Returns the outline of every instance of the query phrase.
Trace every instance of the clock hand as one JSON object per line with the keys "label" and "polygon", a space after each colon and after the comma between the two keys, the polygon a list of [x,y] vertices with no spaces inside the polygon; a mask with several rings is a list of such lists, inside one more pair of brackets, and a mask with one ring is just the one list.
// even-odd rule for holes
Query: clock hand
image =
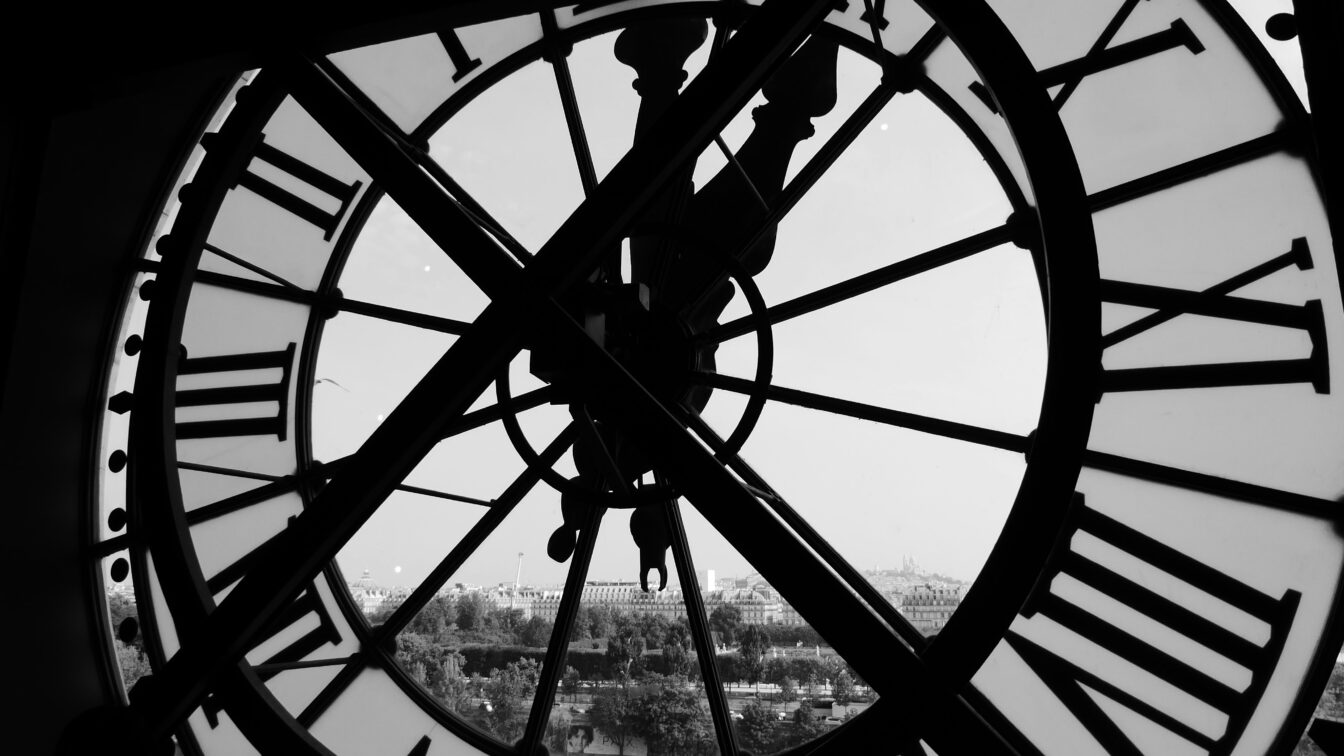
{"label": "clock hand", "polygon": [[[614,52],[618,60],[635,69],[637,76],[632,85],[641,98],[633,139],[639,141],[675,99],[687,76],[683,68],[688,57],[703,44],[707,36],[707,23],[702,19],[665,19],[634,25],[622,31],[617,39]],[[672,251],[668,240],[659,236],[636,235],[630,238],[631,282],[647,284],[656,289],[655,281],[663,278],[667,264],[666,258]],[[691,182],[693,166],[688,165],[677,174],[643,214],[643,221],[674,222],[684,215],[687,201],[693,189]]]}
{"label": "clock hand", "polygon": [[[752,111],[756,127],[736,155],[736,165],[727,165],[692,199],[687,221],[696,233],[712,239],[740,260],[749,274],[758,275],[768,264],[775,246],[775,230],[772,226],[745,249],[770,210],[760,202],[770,203],[782,191],[789,162],[798,143],[816,133],[809,120],[827,114],[836,104],[836,63],[838,47],[835,41],[815,36],[809,39],[761,89],[768,102]],[[733,294],[733,286],[725,281],[724,268],[715,262],[712,255],[686,256],[673,272],[667,297],[685,313],[694,332],[713,325]]]}

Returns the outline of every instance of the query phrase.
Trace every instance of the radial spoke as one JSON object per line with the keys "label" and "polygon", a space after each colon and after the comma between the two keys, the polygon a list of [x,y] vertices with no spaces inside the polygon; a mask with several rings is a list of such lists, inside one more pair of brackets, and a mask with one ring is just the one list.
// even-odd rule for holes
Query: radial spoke
{"label": "radial spoke", "polygon": [[572,445],[577,435],[577,427],[572,423],[563,430],[495,501],[491,509],[475,524],[394,612],[374,632],[375,645],[381,645],[397,635],[433,598],[446,582],[494,531],[541,479],[541,473],[557,462]]}
{"label": "radial spoke", "polygon": [[368,661],[367,653],[359,654],[346,666],[341,669],[321,690],[296,718],[299,723],[305,727],[311,728],[349,686],[363,671]]}
{"label": "radial spoke", "polygon": [[1092,194],[1087,199],[1090,208],[1095,212],[1243,163],[1289,148],[1299,141],[1299,136],[1286,127],[1275,131],[1209,154],[1118,185]]}
{"label": "radial spoke", "polygon": [[401,151],[410,156],[448,192],[451,200],[477,225],[492,235],[522,263],[533,257],[476,199],[451,177],[431,155],[427,144],[418,144],[410,141],[387,115],[349,80],[340,69],[329,61],[324,60],[316,64],[320,69],[359,105],[361,111],[377,124],[385,136],[393,140]]}
{"label": "radial spoke", "polygon": [[[346,456],[322,465],[316,465],[305,474],[295,474],[280,476],[194,463],[178,462],[178,468],[236,477],[268,481],[266,484],[196,508],[185,514],[188,525],[196,525],[296,490],[306,484],[315,484],[328,479],[351,460],[353,456]],[[495,502],[439,490],[398,483],[394,490],[477,505],[492,506]]]}
{"label": "radial spoke", "polygon": [[538,685],[520,750],[524,755],[539,751],[555,695],[555,691],[562,672],[561,665],[576,618],[601,522],[605,509],[599,506],[589,506],[584,519],[558,608],[552,634],[540,672]]}
{"label": "radial spoke", "polygon": [[1200,492],[1321,519],[1336,521],[1341,517],[1341,504],[1331,500],[1233,480],[1089,449],[1083,453],[1083,466],[1094,469]]}
{"label": "radial spoke", "polygon": [[[346,298],[337,295],[317,293],[285,282],[281,284],[263,282],[208,270],[198,270],[193,274],[196,282],[270,298],[297,303],[338,312],[349,312],[387,321],[454,335],[464,334],[471,325],[467,322]],[[137,263],[138,268],[147,272],[157,272],[161,267],[154,261],[142,260]],[[263,269],[257,268],[254,272],[265,276]]]}
{"label": "radial spoke", "polygon": [[516,414],[542,405],[550,401],[555,392],[549,384],[519,395],[504,403],[499,403],[466,413],[456,421],[448,425],[445,431],[444,439],[501,420],[506,414]]}
{"label": "radial spoke", "polygon": [[289,289],[301,289],[297,285],[274,273],[229,253],[214,245],[207,243],[204,246],[204,250],[222,258],[238,266],[253,272]]}
{"label": "radial spoke", "polygon": [[276,673],[293,670],[319,668],[351,664],[358,660],[359,654],[352,654],[347,656],[327,659],[305,660],[257,664],[252,667],[253,671],[260,673]]}
{"label": "radial spoke", "polygon": [[907,61],[912,64],[922,64],[947,37],[946,32],[941,25],[935,23],[921,37],[911,49],[906,57]]}
{"label": "radial spoke", "polygon": [[718,673],[715,651],[702,595],[678,503],[674,501],[667,506],[666,514],[674,562],[682,592],[703,681],[722,756],[733,756],[738,752],[726,695]]}
{"label": "radial spoke", "polygon": [[[1029,437],[897,410],[888,409],[820,394],[771,385],[762,390],[767,399],[815,410],[872,422],[899,427],[1014,452],[1025,453],[1030,445]],[[748,395],[756,392],[756,384],[748,380],[714,373],[698,372],[692,378],[700,384]]]}
{"label": "radial spoke", "polygon": [[846,583],[848,587],[866,601],[900,636],[904,642],[917,651],[922,651],[927,645],[927,639],[837,551],[753,469],[736,453],[726,454],[724,440],[698,415],[691,414],[687,418],[688,426],[707,443],[746,484],[752,493],[769,504],[771,508],[802,540],[808,547],[827,561]]}
{"label": "radial spoke", "polygon": [[414,157],[401,135],[377,120],[332,79],[329,72],[305,60],[290,60],[281,67],[294,98],[387,192],[440,249],[492,300],[498,300],[508,289],[518,269],[492,237],[464,212],[445,212],[446,207],[455,205],[445,191]]}
{"label": "radial spoke", "polygon": [[1017,233],[1012,223],[1003,225],[848,279],[770,307],[762,315],[751,314],[713,327],[694,337],[694,344],[720,343],[754,331],[762,320],[772,326],[878,289],[888,285],[986,251],[1011,241]]}
{"label": "radial spoke", "polygon": [[577,166],[585,195],[591,194],[598,184],[590,148],[584,127],[567,60],[567,47],[557,39],[558,31],[554,10],[546,9],[539,13],[547,50],[544,56],[552,65]]}

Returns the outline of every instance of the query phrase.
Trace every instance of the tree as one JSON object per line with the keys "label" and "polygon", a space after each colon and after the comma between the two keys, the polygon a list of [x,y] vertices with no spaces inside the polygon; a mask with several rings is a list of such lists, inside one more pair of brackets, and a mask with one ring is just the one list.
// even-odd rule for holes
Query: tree
{"label": "tree", "polygon": [[644,740],[650,752],[670,756],[689,756],[709,750],[714,741],[713,725],[707,708],[701,704],[700,693],[677,686],[661,686],[635,700],[637,732]]}
{"label": "tree", "polygon": [[547,723],[545,739],[552,753],[567,754],[567,737],[571,719],[562,712],[556,719]]}
{"label": "tree", "polygon": [[124,685],[127,690],[131,689],[139,679],[151,673],[151,667],[144,653],[136,647],[114,639],[115,650]]}
{"label": "tree", "polygon": [[773,714],[757,701],[750,701],[741,711],[742,718],[736,722],[736,730],[742,745],[758,754],[762,754],[772,751],[775,739],[775,727]]}
{"label": "tree", "polygon": [[587,608],[587,618],[589,623],[588,636],[595,639],[607,637],[612,631],[614,619],[612,610],[608,606],[599,604]]}
{"label": "tree", "polygon": [[586,606],[580,606],[577,610],[568,641],[571,643],[589,638],[590,624],[590,609]]}
{"label": "tree", "polygon": [[624,748],[636,737],[637,713],[635,703],[625,690],[600,694],[595,697],[590,713],[592,724],[618,748],[618,753],[624,754]]}
{"label": "tree", "polygon": [[855,693],[854,681],[850,674],[846,670],[842,669],[836,675],[833,682],[833,694],[836,702],[843,706],[853,700]]}
{"label": "tree", "polygon": [[642,658],[645,650],[644,638],[635,626],[626,623],[608,638],[606,657],[610,669],[620,680],[627,681],[632,676],[639,676],[643,670]]}
{"label": "tree", "polygon": [[787,703],[798,699],[798,683],[794,678],[785,676],[779,681],[779,691],[777,696],[778,700]]}
{"label": "tree", "polygon": [[[448,652],[433,642],[426,635],[404,632],[397,636],[397,661],[419,682],[427,689],[437,695],[437,691],[444,685],[445,679],[444,665],[448,660]],[[461,665],[461,655],[454,652],[458,664]]]}
{"label": "tree", "polygon": [[690,653],[693,645],[688,626],[683,621],[669,626],[663,639],[662,648],[662,655],[669,675],[688,675],[691,667],[691,658]]}
{"label": "tree", "polygon": [[786,734],[786,747],[795,747],[807,743],[823,734],[826,726],[812,715],[812,701],[803,701],[795,712]]}
{"label": "tree", "polygon": [[749,684],[758,686],[764,670],[764,657],[771,644],[768,632],[761,626],[753,624],[748,624],[739,635],[739,653],[741,657],[742,670],[744,677]]}
{"label": "tree", "polygon": [[[138,611],[135,601],[125,594],[117,592],[106,593],[108,606],[110,625],[114,634],[120,637],[121,629],[125,621],[130,618],[135,618],[138,628]],[[144,654],[143,639],[143,633],[136,632],[129,644],[135,648],[137,652]]]}
{"label": "tree", "polygon": [[668,620],[661,614],[644,613],[636,616],[635,622],[644,638],[646,647],[651,650],[660,650],[670,628]]}
{"label": "tree", "polygon": [[543,648],[548,646],[553,630],[553,623],[539,616],[533,616],[524,623],[518,631],[518,639],[521,645],[536,648]]}
{"label": "tree", "polygon": [[741,612],[737,607],[727,604],[722,604],[714,609],[709,616],[710,630],[719,632],[723,643],[732,645],[736,640],[737,627],[741,622]]}
{"label": "tree", "polygon": [[562,691],[570,696],[572,701],[576,700],[576,696],[578,691],[581,680],[581,676],[577,669],[571,666],[567,666],[562,677]]}
{"label": "tree", "polygon": [[456,603],[457,623],[458,627],[465,631],[475,631],[483,629],[489,609],[485,597],[478,593],[469,593],[459,597]]}
{"label": "tree", "polygon": [[508,743],[514,742],[522,736],[532,700],[535,694],[540,672],[540,668],[533,659],[526,658],[509,663],[504,670],[491,669],[490,682],[485,685],[485,696],[490,700],[492,709],[487,715],[487,725],[500,739]]}

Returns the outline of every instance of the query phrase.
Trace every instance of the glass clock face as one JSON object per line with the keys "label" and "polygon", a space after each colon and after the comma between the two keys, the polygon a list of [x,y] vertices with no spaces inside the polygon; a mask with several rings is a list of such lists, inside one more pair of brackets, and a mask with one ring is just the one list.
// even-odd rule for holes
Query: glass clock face
{"label": "glass clock face", "polygon": [[209,131],[170,228],[146,257],[116,388],[133,386],[134,410],[103,433],[127,503],[106,535],[122,581],[129,563],[155,679],[135,701],[199,752],[467,753],[770,753],[817,741],[837,754],[884,745],[943,753],[1263,753],[1295,742],[1340,639],[1332,624],[1344,551],[1333,521],[1344,478],[1344,407],[1333,388],[1341,324],[1340,281],[1301,106],[1243,22],[1222,2],[999,0],[988,4],[853,2],[834,8],[643,2],[586,3],[444,29],[314,58],[282,58],[239,87]]}

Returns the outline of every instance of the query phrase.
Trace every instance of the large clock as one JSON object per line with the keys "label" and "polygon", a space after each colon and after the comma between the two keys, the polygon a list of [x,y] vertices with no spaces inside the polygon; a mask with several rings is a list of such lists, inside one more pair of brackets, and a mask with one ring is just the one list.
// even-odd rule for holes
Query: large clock
{"label": "large clock", "polygon": [[[700,666],[692,689],[715,727],[703,749],[746,754],[721,681],[697,570],[730,553],[755,569],[876,693],[874,706],[797,753],[1284,753],[1299,737],[1341,640],[1336,616],[1344,558],[1335,499],[1344,489],[1340,279],[1307,115],[1251,30],[1221,1],[773,2],[551,3],[334,53],[278,52],[227,96],[128,292],[104,438],[106,544],[95,547],[118,581],[132,573],[154,671],[131,690],[129,709],[91,714],[69,737],[178,743],[200,753],[534,753],[547,749],[573,624],[594,564],[617,563],[653,591],[677,582]],[[554,630],[515,732],[483,730],[437,700],[398,659],[397,635],[469,561],[493,548],[555,563]],[[862,567],[919,546],[972,578],[961,605],[935,638],[924,637]],[[345,557],[373,543],[433,554],[399,610],[372,625],[351,601]]]}

